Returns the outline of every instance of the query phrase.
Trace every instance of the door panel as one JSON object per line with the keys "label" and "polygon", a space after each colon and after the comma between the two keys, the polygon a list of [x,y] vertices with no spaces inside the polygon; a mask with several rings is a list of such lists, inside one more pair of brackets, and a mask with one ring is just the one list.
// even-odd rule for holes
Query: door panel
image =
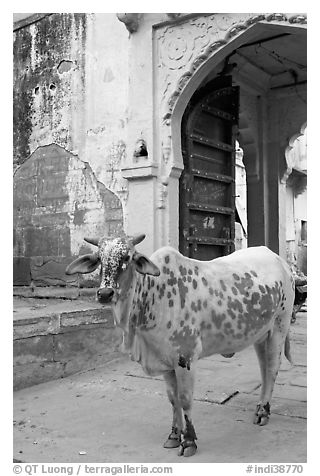
{"label": "door panel", "polygon": [[239,91],[237,87],[232,87],[232,77],[222,77],[210,82],[193,96],[184,114],[182,122],[182,150],[184,162],[184,170],[180,179],[180,251],[187,256],[198,259],[207,260],[228,254],[234,250],[235,194],[235,136],[238,119],[239,97]]}

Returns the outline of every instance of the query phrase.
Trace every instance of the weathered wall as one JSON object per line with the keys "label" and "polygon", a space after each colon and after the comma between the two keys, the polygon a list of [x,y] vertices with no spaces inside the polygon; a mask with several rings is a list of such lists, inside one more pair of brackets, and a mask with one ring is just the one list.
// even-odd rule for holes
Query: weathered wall
{"label": "weathered wall", "polygon": [[122,211],[120,200],[100,182],[98,182],[89,164],[82,161],[76,156],[57,145],[53,144],[37,149],[31,156],[14,174],[14,283],[21,285],[49,285],[84,284],[91,280],[91,275],[86,279],[65,276],[65,268],[73,256],[91,251],[91,247],[82,240],[84,236],[116,235],[122,232]]}
{"label": "weathered wall", "polygon": [[78,284],[73,280],[67,281],[64,275],[65,264],[71,257],[90,249],[83,246],[83,236],[103,233],[116,234],[123,231],[123,206],[127,199],[126,181],[121,176],[121,162],[126,159],[127,128],[127,99],[128,77],[127,53],[128,33],[114,14],[51,14],[34,23],[23,27],[14,32],[14,223],[15,230],[14,261],[14,282],[21,285]]}

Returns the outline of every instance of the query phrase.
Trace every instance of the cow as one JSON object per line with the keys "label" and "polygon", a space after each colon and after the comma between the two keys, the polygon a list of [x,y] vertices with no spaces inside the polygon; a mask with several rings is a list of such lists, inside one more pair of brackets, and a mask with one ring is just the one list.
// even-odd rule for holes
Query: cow
{"label": "cow", "polygon": [[167,448],[178,448],[178,455],[193,456],[197,449],[197,437],[192,419],[192,403],[197,359],[216,354],[221,354],[228,357],[253,344],[258,357],[262,380],[260,399],[255,409],[253,423],[261,426],[267,424],[270,416],[270,402],[283,351],[291,363],[289,329],[294,299],[294,280],[285,261],[266,247],[250,247],[210,261],[201,261],[185,257],[172,247],[166,246],[155,251],[149,259],[134,248],[145,238],[144,233],[130,237],[124,235],[117,238],[104,237],[100,239],[83,238],[98,249],[93,253],[80,256],[67,267],[66,274],[91,273],[101,265],[101,283],[96,296],[100,303],[111,303],[116,324],[123,330],[124,346],[133,360],[139,362],[146,373],[152,376],[163,374],[167,389],[167,394],[173,410],[172,429],[163,446]]}

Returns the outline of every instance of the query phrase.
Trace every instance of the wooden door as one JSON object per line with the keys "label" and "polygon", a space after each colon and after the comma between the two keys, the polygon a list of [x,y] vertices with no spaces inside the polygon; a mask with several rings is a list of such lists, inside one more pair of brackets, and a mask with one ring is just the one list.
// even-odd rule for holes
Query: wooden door
{"label": "wooden door", "polygon": [[184,163],[184,170],[180,179],[179,208],[180,250],[185,256],[202,260],[208,260],[231,253],[234,249],[235,231],[235,143],[237,130],[239,101],[239,88],[232,86],[232,77],[219,77],[209,83],[203,88],[195,93],[187,107],[182,120],[182,151]]}

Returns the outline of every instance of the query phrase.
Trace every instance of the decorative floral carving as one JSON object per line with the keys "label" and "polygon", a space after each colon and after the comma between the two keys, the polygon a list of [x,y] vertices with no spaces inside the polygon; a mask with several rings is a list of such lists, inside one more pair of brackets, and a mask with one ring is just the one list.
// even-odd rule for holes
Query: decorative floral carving
{"label": "decorative floral carving", "polygon": [[162,65],[170,69],[178,69],[184,66],[191,58],[193,54],[194,44],[194,38],[192,29],[186,30],[178,26],[168,26],[163,32],[160,39],[165,44],[165,48],[161,48],[160,55],[160,61]]}
{"label": "decorative floral carving", "polygon": [[286,21],[288,20],[286,16],[286,15],[279,13],[274,13],[270,15],[268,15],[264,18],[268,21]]}
{"label": "decorative floral carving", "polygon": [[165,164],[167,164],[169,160],[171,152],[171,137],[167,130],[167,133],[163,135],[162,148],[162,154],[164,161]]}
{"label": "decorative floral carving", "polygon": [[290,17],[289,18],[289,22],[292,23],[298,23],[303,24],[307,23],[307,16],[305,15],[295,15]]}

